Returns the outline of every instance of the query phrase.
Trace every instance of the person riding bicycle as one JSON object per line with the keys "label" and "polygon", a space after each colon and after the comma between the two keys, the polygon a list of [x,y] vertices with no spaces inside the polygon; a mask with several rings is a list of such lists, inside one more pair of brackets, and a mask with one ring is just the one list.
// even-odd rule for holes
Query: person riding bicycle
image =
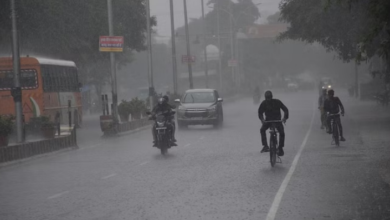
{"label": "person riding bicycle", "polygon": [[[289,112],[288,109],[281,101],[277,99],[273,99],[272,91],[265,91],[265,99],[260,105],[258,111],[258,116],[262,123],[262,126],[260,130],[263,148],[261,151],[261,153],[269,151],[269,148],[266,137],[266,130],[272,125],[266,121],[281,120],[281,109],[284,113],[284,116],[282,120],[285,124],[289,116]],[[279,157],[284,155],[283,147],[284,147],[285,138],[284,125],[280,122],[275,124],[276,129],[279,133]],[[264,120],[264,113],[266,118]]]}
{"label": "person riding bicycle", "polygon": [[[151,118],[153,118],[157,113],[166,112],[171,112],[174,108],[170,105],[168,104],[168,100],[169,100],[168,96],[164,96],[158,100],[158,104],[154,107],[151,113],[152,114]],[[171,142],[172,140],[172,146],[177,146],[175,136],[175,128],[174,123],[172,120],[173,117],[172,117],[168,119],[168,128],[171,132],[172,137]],[[157,141],[156,143],[157,138],[156,129],[155,123],[152,128],[153,140],[153,147],[156,147],[157,145]]]}
{"label": "person riding bicycle", "polygon": [[320,117],[321,121],[321,129],[325,129],[324,128],[326,124],[326,114],[324,110],[324,107],[325,101],[327,98],[327,90],[325,87],[323,90],[322,88],[322,93],[319,98],[318,101],[318,109],[320,109],[321,113]]}
{"label": "person riding bicycle", "polygon": [[[328,90],[328,99],[326,99],[324,105],[324,109],[327,114],[338,114],[340,111],[341,108],[341,115],[344,116],[345,110],[344,112],[344,107],[339,98],[334,96],[334,91],[335,90],[332,89]],[[340,134],[340,141],[345,141],[345,139],[343,135],[343,130],[340,118],[340,115],[333,115],[335,116],[331,116],[327,117],[328,133],[331,134],[333,133],[331,125],[331,119],[334,119],[334,123],[337,123],[339,128]]]}

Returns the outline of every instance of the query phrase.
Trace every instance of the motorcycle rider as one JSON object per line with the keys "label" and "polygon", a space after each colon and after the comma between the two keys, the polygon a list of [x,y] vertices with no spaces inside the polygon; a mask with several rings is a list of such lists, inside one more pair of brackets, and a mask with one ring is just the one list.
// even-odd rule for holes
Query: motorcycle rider
{"label": "motorcycle rider", "polygon": [[[158,99],[158,103],[153,109],[151,113],[151,118],[154,118],[157,113],[164,112],[171,112],[174,108],[170,105],[168,103],[169,97],[167,96],[161,97],[163,98]],[[172,117],[168,119],[168,124],[167,126],[168,128],[171,132],[171,145],[173,146],[177,146],[175,136],[175,131],[174,127],[175,127],[172,122],[172,118],[174,117]],[[153,140],[153,147],[157,147],[157,142],[156,125],[154,124],[152,128]]]}
{"label": "motorcycle rider", "polygon": [[[261,153],[269,151],[269,148],[266,137],[266,130],[270,128],[270,123],[265,122],[267,121],[276,120],[281,120],[281,109],[284,113],[284,116],[282,120],[285,124],[289,116],[289,112],[288,109],[281,101],[277,99],[273,99],[272,91],[265,91],[265,99],[260,105],[258,111],[258,116],[262,123],[262,126],[260,130],[263,148],[261,151]],[[285,136],[283,124],[281,122],[276,124],[276,128],[279,133],[279,156],[284,156],[284,151],[283,149],[285,140]],[[265,114],[266,118],[265,120],[263,114]]]}
{"label": "motorcycle rider", "polygon": [[[341,108],[341,114],[343,117],[345,112],[344,109],[343,105],[341,102],[339,98],[334,96],[334,91],[335,90],[331,89],[329,90],[328,91],[328,99],[326,99],[324,105],[324,109],[327,114],[338,114],[340,111]],[[337,115],[328,117],[327,116],[328,134],[332,134],[331,119],[334,118],[334,123],[338,123],[340,134],[340,141],[346,141],[343,135],[343,130],[340,118],[340,115]]]}
{"label": "motorcycle rider", "polygon": [[325,101],[327,98],[327,89],[325,88],[322,89],[322,94],[320,96],[318,100],[318,108],[321,112],[321,116],[320,114],[321,120],[321,129],[325,129],[324,128],[326,124],[326,114],[324,110],[324,107]]}

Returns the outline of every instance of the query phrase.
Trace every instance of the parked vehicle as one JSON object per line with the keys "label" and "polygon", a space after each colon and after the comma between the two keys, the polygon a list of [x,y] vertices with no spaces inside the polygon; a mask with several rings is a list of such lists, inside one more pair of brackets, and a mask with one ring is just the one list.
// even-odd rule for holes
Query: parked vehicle
{"label": "parked vehicle", "polygon": [[222,105],[223,99],[219,97],[218,92],[214,89],[192,89],[186,91],[181,100],[176,98],[175,102],[179,104],[178,105],[177,120],[179,129],[186,127],[189,125],[212,125],[217,128],[222,126],[223,120],[223,110]]}

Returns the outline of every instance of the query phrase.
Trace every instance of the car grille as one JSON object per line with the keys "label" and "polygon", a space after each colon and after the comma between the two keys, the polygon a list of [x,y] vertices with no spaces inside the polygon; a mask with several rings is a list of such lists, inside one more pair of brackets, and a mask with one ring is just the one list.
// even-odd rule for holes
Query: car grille
{"label": "car grille", "polygon": [[208,115],[208,113],[206,109],[187,109],[185,113],[185,116],[189,118],[198,117],[207,117]]}

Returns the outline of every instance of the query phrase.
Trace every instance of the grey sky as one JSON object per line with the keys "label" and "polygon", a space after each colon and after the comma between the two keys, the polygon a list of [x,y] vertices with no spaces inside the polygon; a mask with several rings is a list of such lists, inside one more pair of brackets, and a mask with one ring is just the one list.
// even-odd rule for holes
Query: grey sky
{"label": "grey sky", "polygon": [[[151,14],[157,17],[157,27],[155,28],[160,36],[160,40],[169,40],[170,32],[170,21],[169,0],[150,0]],[[267,17],[277,11],[280,0],[253,0],[254,3],[262,3],[258,6],[261,14],[261,18],[259,19],[258,23],[264,23]],[[175,26],[176,28],[184,25],[184,15],[183,0],[174,0],[174,4]],[[201,0],[187,0],[187,8],[189,20],[192,18],[197,18],[201,17]],[[204,0],[206,13],[211,10],[207,5],[208,0]]]}

